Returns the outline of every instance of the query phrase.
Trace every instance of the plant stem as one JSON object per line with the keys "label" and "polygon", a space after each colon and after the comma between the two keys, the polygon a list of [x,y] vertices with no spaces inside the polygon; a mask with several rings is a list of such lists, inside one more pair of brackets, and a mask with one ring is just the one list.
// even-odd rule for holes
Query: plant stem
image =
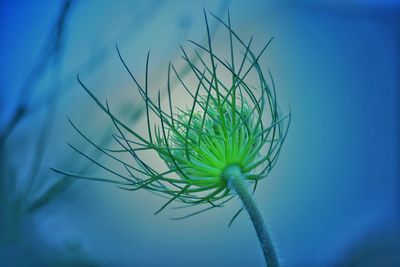
{"label": "plant stem", "polygon": [[249,215],[252,221],[258,237],[260,243],[263,251],[264,257],[268,267],[279,267],[278,259],[263,217],[246,185],[244,177],[239,166],[230,166],[224,171],[224,175],[228,182],[228,185],[237,193]]}

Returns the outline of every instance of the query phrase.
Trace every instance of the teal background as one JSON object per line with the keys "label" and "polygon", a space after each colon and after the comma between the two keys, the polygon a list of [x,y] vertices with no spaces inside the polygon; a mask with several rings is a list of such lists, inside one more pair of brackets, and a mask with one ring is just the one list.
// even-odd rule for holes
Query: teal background
{"label": "teal background", "polygon": [[[95,140],[99,140],[111,124],[79,86],[75,78],[77,72],[85,82],[103,101],[107,99],[114,110],[128,120],[140,106],[140,99],[115,51],[116,42],[139,80],[144,77],[146,52],[150,49],[150,88],[165,89],[168,61],[179,62],[180,43],[190,50],[187,39],[201,41],[205,33],[203,7],[226,18],[226,11],[229,6],[233,27],[246,41],[254,34],[254,47],[259,49],[274,35],[274,41],[262,58],[261,65],[271,69],[277,88],[278,99],[283,110],[292,109],[292,124],[278,162],[268,178],[261,182],[255,196],[267,220],[283,266],[376,266],[361,261],[399,263],[400,239],[399,107],[400,17],[399,1],[256,1],[73,1],[66,25],[59,65],[50,66],[40,78],[26,105],[39,109],[19,123],[6,141],[1,142],[2,155],[1,180],[15,172],[16,191],[3,190],[3,196],[16,201],[29,180],[29,167],[38,155],[38,141],[41,131],[48,132],[44,156],[39,169],[39,179],[32,196],[39,195],[59,177],[47,168],[54,167],[74,171],[87,164],[84,158],[72,151],[65,143],[70,142],[84,149],[91,150],[67,123],[67,115]],[[21,219],[18,238],[0,245],[0,266],[7,266],[211,266],[263,266],[263,259],[254,230],[246,214],[241,214],[231,228],[226,225],[241,204],[236,200],[225,207],[181,221],[168,220],[179,211],[167,210],[156,216],[152,214],[166,201],[144,191],[128,192],[111,185],[84,181],[75,181],[42,209]],[[5,128],[21,98],[21,87],[37,59],[62,5],[62,1],[3,1],[0,5],[0,130]],[[225,48],[225,32],[222,27],[217,30],[214,46],[222,52]],[[54,91],[61,92],[58,98],[48,107],[43,100]],[[3,223],[13,213],[2,205]],[[143,118],[133,119],[132,127],[143,128]],[[178,103],[186,103],[176,91],[173,98]],[[4,235],[11,231],[5,222],[0,231]],[[49,122],[48,113],[55,114]]]}

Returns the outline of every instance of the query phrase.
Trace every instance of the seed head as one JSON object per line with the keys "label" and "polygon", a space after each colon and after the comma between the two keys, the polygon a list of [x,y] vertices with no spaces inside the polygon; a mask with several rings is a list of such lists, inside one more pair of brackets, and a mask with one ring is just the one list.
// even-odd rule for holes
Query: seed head
{"label": "seed head", "polygon": [[[278,108],[275,87],[270,71],[267,80],[258,61],[272,40],[265,45],[259,54],[254,54],[251,48],[252,38],[247,44],[232,30],[229,17],[227,23],[212,15],[229,33],[230,60],[225,60],[213,51],[207,17],[205,13],[208,42],[206,46],[190,41],[196,47],[190,57],[182,47],[183,59],[186,65],[184,71],[178,72],[171,63],[168,69],[167,91],[169,110],[161,108],[161,91],[158,92],[158,102],[153,101],[149,96],[148,83],[148,72],[149,54],[147,55],[145,85],[141,85],[133,75],[116,47],[121,60],[130,75],[143,100],[146,113],[148,137],[143,137],[112,113],[108,105],[103,105],[87,87],[78,79],[82,86],[96,102],[102,110],[108,114],[117,131],[113,138],[121,146],[119,150],[104,149],[96,145],[74,125],[75,129],[87,140],[106,155],[122,165],[128,171],[124,174],[114,171],[94,160],[101,167],[115,176],[122,178],[123,182],[114,180],[70,174],[78,177],[115,183],[120,187],[129,190],[147,189],[157,194],[167,195],[169,199],[159,211],[175,200],[188,205],[206,204],[211,205],[202,211],[221,206],[233,197],[226,175],[225,170],[233,166],[241,172],[243,177],[254,184],[254,191],[258,181],[269,173],[276,162],[290,122],[290,112],[283,116]],[[139,153],[144,150],[155,151],[167,166],[165,171],[158,170],[149,162],[145,162]],[[184,108],[177,108],[173,105],[171,91],[181,89],[191,97],[191,104]],[[184,80],[184,73],[190,71],[197,83],[193,89]],[[131,154],[132,162],[126,162],[114,153],[125,152]],[[180,86],[172,86],[172,71]],[[234,57],[237,46],[242,53],[240,57]],[[229,75],[229,82],[223,81],[224,73]]]}

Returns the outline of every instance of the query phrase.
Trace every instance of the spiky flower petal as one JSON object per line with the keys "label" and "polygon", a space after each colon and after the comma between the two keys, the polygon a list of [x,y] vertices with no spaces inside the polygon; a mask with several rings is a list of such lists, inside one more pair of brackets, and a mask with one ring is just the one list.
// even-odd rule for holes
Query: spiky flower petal
{"label": "spiky flower petal", "polygon": [[[88,138],[74,125],[80,134],[104,154],[122,165],[127,172],[123,174],[113,170],[80,151],[79,152],[105,170],[123,180],[119,181],[96,177],[92,177],[62,172],[65,174],[86,179],[97,180],[115,183],[126,190],[137,190],[142,188],[169,196],[169,200],[158,212],[175,200],[189,205],[206,203],[212,205],[208,209],[221,206],[234,196],[230,193],[231,189],[226,178],[226,170],[232,167],[239,168],[243,177],[253,183],[255,188],[258,181],[269,173],[276,161],[287,132],[291,113],[282,116],[277,104],[275,89],[271,74],[266,78],[259,63],[259,59],[268,46],[272,39],[267,43],[258,55],[254,54],[250,48],[252,39],[246,44],[231,28],[230,21],[226,23],[213,15],[216,20],[227,29],[229,36],[230,57],[229,62],[214,53],[206,16],[208,47],[191,41],[195,47],[193,56],[189,57],[182,47],[183,56],[186,66],[196,81],[196,88],[191,88],[171,63],[169,67],[167,86],[169,110],[161,108],[161,92],[158,92],[158,101],[153,101],[148,94],[148,71],[149,53],[147,57],[145,85],[141,85],[133,75],[117,48],[120,59],[131,77],[143,100],[146,113],[148,137],[143,137],[112,113],[108,105],[102,104],[90,90],[78,79],[83,87],[105,113],[109,115],[117,131],[114,138],[121,148],[117,150],[101,148]],[[182,88],[193,100],[188,108],[173,108],[171,92],[175,87],[171,89],[172,72]],[[146,150],[155,151],[167,165],[167,170],[163,171],[157,170],[141,158],[140,153]],[[126,162],[119,157],[121,152],[130,153],[133,162]],[[242,53],[241,57],[234,57],[236,46],[239,46]],[[220,78],[227,72],[230,76],[228,84]],[[257,86],[252,85],[257,81]]]}

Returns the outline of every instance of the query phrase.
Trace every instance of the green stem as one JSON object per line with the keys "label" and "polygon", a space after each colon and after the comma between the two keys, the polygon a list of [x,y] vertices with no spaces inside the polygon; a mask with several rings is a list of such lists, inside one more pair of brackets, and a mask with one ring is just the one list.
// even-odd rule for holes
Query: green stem
{"label": "green stem", "polygon": [[246,182],[239,166],[230,166],[224,171],[224,175],[228,182],[228,185],[237,193],[249,215],[252,221],[258,237],[260,243],[263,251],[264,257],[268,267],[279,267],[279,264],[277,256],[266,226],[264,219],[259,210],[256,203],[253,198],[246,185]]}

